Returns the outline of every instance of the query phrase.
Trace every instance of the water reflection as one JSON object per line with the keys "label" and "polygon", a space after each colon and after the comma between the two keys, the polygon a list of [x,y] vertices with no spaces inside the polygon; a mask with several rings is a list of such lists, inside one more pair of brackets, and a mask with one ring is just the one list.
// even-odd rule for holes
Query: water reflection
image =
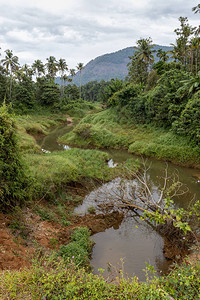
{"label": "water reflection", "polygon": [[96,244],[95,245],[93,251],[91,263],[94,269],[94,274],[98,274],[98,268],[105,268],[104,276],[106,277],[110,275],[107,269],[109,263],[115,266],[119,264],[121,258],[123,258],[124,264],[124,272],[128,274],[129,277],[136,275],[141,280],[145,280],[145,273],[141,270],[146,267],[145,261],[149,264],[153,265],[159,276],[161,270],[163,274],[168,271],[169,263],[165,258],[162,251],[163,245],[163,240],[158,233],[157,233],[147,224],[133,217],[131,218],[125,218],[117,231],[112,228],[108,229],[103,233],[98,233],[92,237]]}
{"label": "water reflection", "polygon": [[57,142],[58,138],[71,131],[73,126],[69,125],[64,124],[66,125],[61,125],[51,130],[49,134],[46,136],[41,136],[36,138],[36,141],[38,144],[43,150],[52,152],[55,151],[66,150],[70,149],[69,146],[60,144]]}

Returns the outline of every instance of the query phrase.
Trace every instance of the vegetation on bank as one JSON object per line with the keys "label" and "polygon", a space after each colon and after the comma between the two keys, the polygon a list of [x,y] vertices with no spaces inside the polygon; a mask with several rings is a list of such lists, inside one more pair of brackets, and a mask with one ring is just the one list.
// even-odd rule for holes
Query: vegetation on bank
{"label": "vegetation on bank", "polygon": [[[200,295],[200,266],[198,261],[195,266],[186,262],[180,267],[176,267],[168,276],[159,278],[154,277],[154,270],[148,265],[145,271],[147,276],[147,282],[139,282],[137,277],[129,279],[121,272],[119,276],[115,278],[114,282],[110,283],[101,276],[94,275],[91,273],[86,272],[84,268],[77,267],[74,263],[75,251],[72,256],[67,262],[62,260],[56,259],[56,254],[35,261],[30,269],[23,269],[19,271],[5,271],[1,273],[0,280],[0,296],[2,300],[7,299],[42,299],[46,298],[51,299],[121,299],[192,299],[199,299]],[[100,269],[100,274],[104,271]]]}
{"label": "vegetation on bank", "polygon": [[29,168],[31,177],[35,180],[35,190],[37,197],[47,193],[46,198],[50,197],[54,197],[54,195],[58,190],[62,189],[69,184],[73,182],[83,183],[86,182],[91,183],[97,180],[102,181],[107,180],[112,177],[111,173],[112,171],[108,166],[106,162],[108,159],[108,155],[102,152],[91,150],[71,149],[69,150],[43,154],[25,155],[25,161]]}
{"label": "vegetation on bank", "polygon": [[117,149],[123,148],[134,154],[149,156],[187,166],[193,166],[198,167],[200,163],[200,154],[199,147],[190,141],[188,137],[179,136],[165,128],[160,128],[147,124],[136,124],[126,109],[119,111],[115,108],[110,108],[96,114],[86,115],[72,131],[59,138],[59,142],[70,145],[74,145],[80,147],[84,147],[105,148],[109,147]]}

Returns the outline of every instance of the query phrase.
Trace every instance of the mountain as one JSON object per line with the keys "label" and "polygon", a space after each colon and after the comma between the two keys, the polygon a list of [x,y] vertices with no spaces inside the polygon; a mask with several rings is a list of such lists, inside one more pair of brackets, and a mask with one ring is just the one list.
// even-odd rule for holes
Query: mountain
{"label": "mountain", "polygon": [[[127,76],[128,72],[127,65],[130,61],[129,57],[133,55],[135,51],[134,47],[129,47],[124,49],[123,49],[116,52],[103,55],[96,58],[87,63],[82,71],[82,84],[85,84],[90,81],[99,81],[103,80],[107,81],[113,78],[123,79]],[[172,47],[165,46],[155,45],[154,50],[158,50],[160,47],[164,51],[168,51],[172,49]],[[72,82],[79,86],[80,81],[79,76],[79,72],[78,71]],[[155,52],[154,56],[155,58],[155,62],[159,61]],[[58,77],[56,82],[60,84],[60,80]]]}

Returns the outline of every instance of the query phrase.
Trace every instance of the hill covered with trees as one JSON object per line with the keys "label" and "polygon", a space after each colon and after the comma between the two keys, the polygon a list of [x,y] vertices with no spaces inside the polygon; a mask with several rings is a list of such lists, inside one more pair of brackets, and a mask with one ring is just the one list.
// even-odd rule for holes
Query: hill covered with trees
{"label": "hill covered with trees", "polygon": [[[98,81],[98,82],[102,80],[107,81],[118,78],[124,80],[128,74],[128,70],[127,65],[130,61],[129,57],[133,55],[135,51],[135,47],[128,47],[121,50],[115,52],[102,55],[94,59],[87,63],[82,71],[82,84],[85,84],[91,81]],[[155,45],[154,47],[155,53],[154,52],[155,62],[159,60],[156,54],[159,48],[166,52],[172,50],[172,47]],[[80,84],[80,80],[79,76],[80,71],[79,70],[73,80],[74,83],[79,86]],[[56,78],[56,82],[60,84],[61,80],[58,78]]]}

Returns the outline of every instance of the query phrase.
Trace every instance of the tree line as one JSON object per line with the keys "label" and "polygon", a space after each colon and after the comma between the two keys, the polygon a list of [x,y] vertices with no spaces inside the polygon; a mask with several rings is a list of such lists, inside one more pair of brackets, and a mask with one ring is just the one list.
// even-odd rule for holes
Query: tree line
{"label": "tree line", "polygon": [[[66,84],[70,82],[73,83],[73,78],[79,70],[80,79],[79,96],[81,99],[81,72],[84,68],[84,63],[78,63],[75,69],[69,69],[65,59],[61,58],[57,61],[54,56],[50,56],[45,64],[40,60],[38,59],[33,62],[32,66],[26,65],[20,66],[18,57],[14,55],[12,50],[8,49],[5,52],[5,56],[0,61],[0,102],[6,99],[7,102],[11,102],[15,105],[20,105],[31,109],[35,103],[40,104],[51,105],[60,99],[65,96],[64,88]],[[60,87],[55,84],[55,79],[58,73],[61,79],[61,83]]]}

